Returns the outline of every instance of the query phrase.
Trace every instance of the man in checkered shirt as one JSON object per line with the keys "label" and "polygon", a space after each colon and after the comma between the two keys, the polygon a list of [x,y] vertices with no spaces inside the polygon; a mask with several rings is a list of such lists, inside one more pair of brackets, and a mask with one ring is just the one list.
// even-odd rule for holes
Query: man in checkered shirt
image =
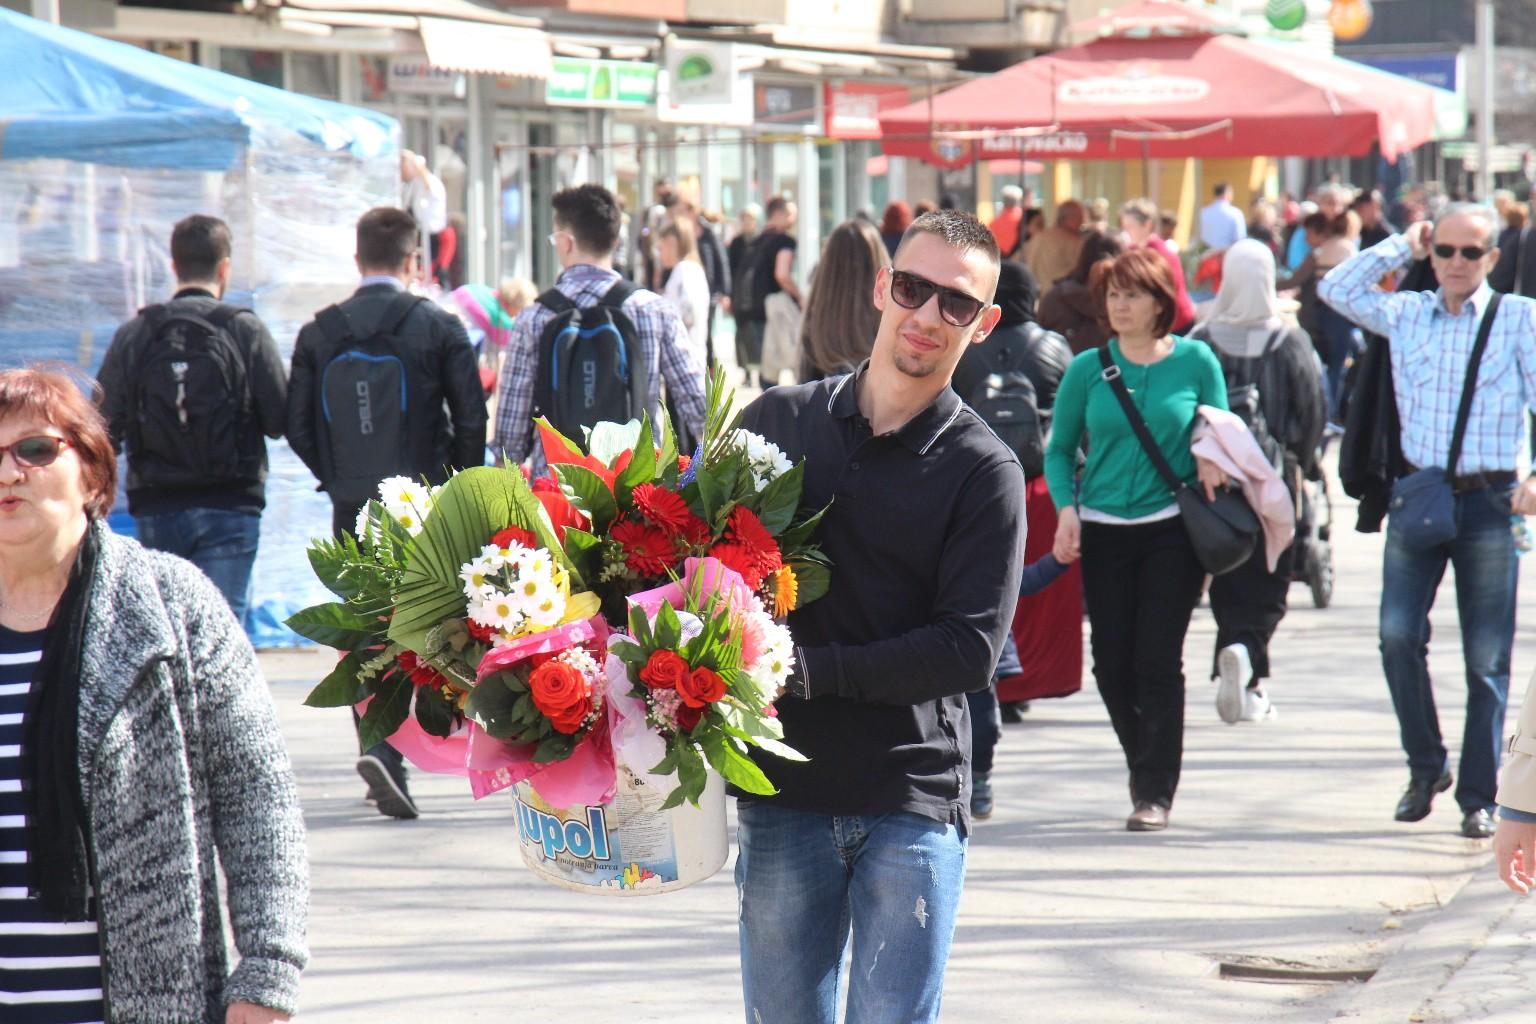
{"label": "man in checkered shirt", "polygon": [[[1419,821],[1428,815],[1433,797],[1453,784],[1428,673],[1429,612],[1448,562],[1453,565],[1468,692],[1456,798],[1462,812],[1461,834],[1473,839],[1491,836],[1515,623],[1519,516],[1536,513],[1536,476],[1520,480],[1515,472],[1526,434],[1527,412],[1536,400],[1536,301],[1505,295],[1495,315],[1477,374],[1466,435],[1452,483],[1457,534],[1450,542],[1427,549],[1410,549],[1389,522],[1384,560],[1379,637],[1384,667],[1410,769],[1410,783],[1395,812],[1398,821]],[[1318,296],[1359,326],[1389,338],[1391,371],[1401,427],[1401,446],[1410,470],[1447,466],[1457,412],[1478,327],[1494,293],[1485,280],[1498,257],[1495,214],[1482,206],[1454,204],[1432,225],[1422,222],[1354,256],[1327,273]],[[1438,292],[1383,292],[1376,282],[1427,254],[1440,283]]]}
{"label": "man in checkered shirt", "polygon": [[[621,276],[613,269],[613,255],[621,229],[621,211],[615,196],[602,186],[588,184],[560,191],[552,198],[555,231],[548,237],[563,270],[554,286],[580,308],[593,307]],[[621,307],[636,328],[648,379],[647,411],[654,424],[662,409],[661,390],[663,379],[677,413],[695,437],[702,436],[706,402],[703,387],[703,371],[689,355],[687,331],[674,307],[654,292],[637,289]],[[554,313],[536,302],[519,315],[512,328],[499,388],[493,449],[517,465],[532,456],[534,473],[542,473],[545,464],[533,430],[534,385],[538,366],[538,347],[545,326]]]}

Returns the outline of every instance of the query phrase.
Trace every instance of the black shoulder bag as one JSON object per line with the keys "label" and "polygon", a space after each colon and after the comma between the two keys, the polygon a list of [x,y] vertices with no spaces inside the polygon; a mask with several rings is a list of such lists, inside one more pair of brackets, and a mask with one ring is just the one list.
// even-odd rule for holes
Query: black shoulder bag
{"label": "black shoulder bag", "polygon": [[1480,362],[1489,339],[1502,294],[1494,292],[1482,318],[1466,372],[1446,467],[1426,467],[1400,478],[1393,483],[1390,504],[1389,533],[1396,535],[1410,551],[1421,552],[1449,542],[1455,538],[1457,531],[1455,516],[1453,481],[1467,430]]}
{"label": "black shoulder bag", "polygon": [[1139,442],[1172,493],[1197,558],[1205,570],[1212,575],[1220,575],[1237,568],[1252,556],[1260,534],[1260,525],[1257,517],[1239,490],[1229,487],[1217,489],[1215,501],[1208,501],[1201,489],[1190,487],[1177,476],[1152,437],[1143,418],[1132,402],[1119,368],[1113,361],[1108,345],[1098,348],[1103,380],[1110,386]]}

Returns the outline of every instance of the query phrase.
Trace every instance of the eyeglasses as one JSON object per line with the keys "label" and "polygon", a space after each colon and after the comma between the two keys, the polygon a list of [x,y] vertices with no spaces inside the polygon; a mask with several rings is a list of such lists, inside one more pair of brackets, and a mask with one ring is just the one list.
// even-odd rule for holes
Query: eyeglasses
{"label": "eyeglasses", "polygon": [[966,327],[974,321],[986,305],[983,301],[961,291],[942,286],[909,272],[896,270],[892,272],[890,293],[894,301],[902,307],[915,310],[924,306],[936,292],[939,297],[939,313],[945,321],[956,327]]}
{"label": "eyeglasses", "polygon": [[21,468],[41,468],[52,464],[58,457],[62,449],[69,446],[70,442],[66,439],[45,435],[38,435],[20,439],[12,444],[0,447],[0,464],[3,464],[5,454],[9,452]]}
{"label": "eyeglasses", "polygon": [[1458,253],[1468,262],[1476,262],[1482,259],[1488,254],[1489,250],[1479,246],[1466,246],[1458,247],[1447,244],[1435,244],[1433,248],[1434,255],[1441,259],[1448,260]]}

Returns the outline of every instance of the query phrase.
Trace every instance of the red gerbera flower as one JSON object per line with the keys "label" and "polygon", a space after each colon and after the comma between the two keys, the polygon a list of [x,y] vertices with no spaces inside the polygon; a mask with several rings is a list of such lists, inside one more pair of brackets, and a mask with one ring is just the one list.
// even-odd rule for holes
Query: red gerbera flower
{"label": "red gerbera flower", "polygon": [[747,585],[755,591],[760,588],[765,574],[758,566],[758,560],[754,553],[738,542],[724,541],[714,545],[709,551],[709,556],[718,560],[728,568],[740,574]]}
{"label": "red gerbera flower", "polygon": [[755,589],[764,577],[777,570],[782,564],[782,556],[776,541],[753,512],[739,505],[729,516],[727,534],[730,540],[742,546],[752,559],[756,581],[749,580],[749,584]]}
{"label": "red gerbera flower", "polygon": [[611,536],[623,549],[625,562],[638,573],[648,576],[661,575],[678,560],[671,539],[660,529],[635,520],[621,519],[615,522],[611,530]]}
{"label": "red gerbera flower", "polygon": [[637,511],[652,524],[660,528],[672,537],[677,537],[685,531],[695,517],[684,500],[679,494],[651,483],[643,483],[633,487],[632,496]]}
{"label": "red gerbera flower", "polygon": [[413,652],[404,649],[397,657],[397,662],[400,668],[410,679],[413,685],[434,688],[440,688],[448,683],[447,679],[428,664],[423,661]]}

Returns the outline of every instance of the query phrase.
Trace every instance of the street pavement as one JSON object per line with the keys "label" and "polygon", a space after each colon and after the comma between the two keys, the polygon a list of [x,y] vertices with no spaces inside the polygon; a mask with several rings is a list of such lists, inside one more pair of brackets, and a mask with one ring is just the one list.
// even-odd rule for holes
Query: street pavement
{"label": "street pavement", "polygon": [[[1273,646],[1275,721],[1227,726],[1216,717],[1208,675],[1214,631],[1208,608],[1198,608],[1185,651],[1189,686],[1184,774],[1169,830],[1159,835],[1123,832],[1128,807],[1123,760],[1091,682],[1075,697],[1035,703],[1022,724],[1005,727],[995,772],[998,812],[975,829],[945,999],[945,1020],[1031,1024],[1317,1024],[1334,1019],[1373,1024],[1530,1021],[1536,996],[1536,902],[1514,898],[1492,875],[1488,844],[1458,836],[1459,812],[1448,792],[1423,823],[1398,824],[1390,816],[1407,776],[1374,640],[1382,536],[1355,534],[1353,504],[1336,496],[1338,579],[1333,607],[1318,611],[1300,583]],[[731,859],[715,877],[679,893],[626,900],[576,894],[541,883],[520,863],[510,796],[472,800],[462,779],[412,773],[420,820],[386,820],[364,803],[348,713],[303,708],[304,692],[334,661],[329,653],[312,651],[262,654],[296,768],[308,825],[312,868],[311,963],[302,987],[302,1019],[318,1022],[722,1022],[742,1019]],[[1450,578],[1434,614],[1432,665],[1445,734],[1459,738],[1465,694]],[[1525,558],[1510,721],[1536,663],[1536,561]]]}

